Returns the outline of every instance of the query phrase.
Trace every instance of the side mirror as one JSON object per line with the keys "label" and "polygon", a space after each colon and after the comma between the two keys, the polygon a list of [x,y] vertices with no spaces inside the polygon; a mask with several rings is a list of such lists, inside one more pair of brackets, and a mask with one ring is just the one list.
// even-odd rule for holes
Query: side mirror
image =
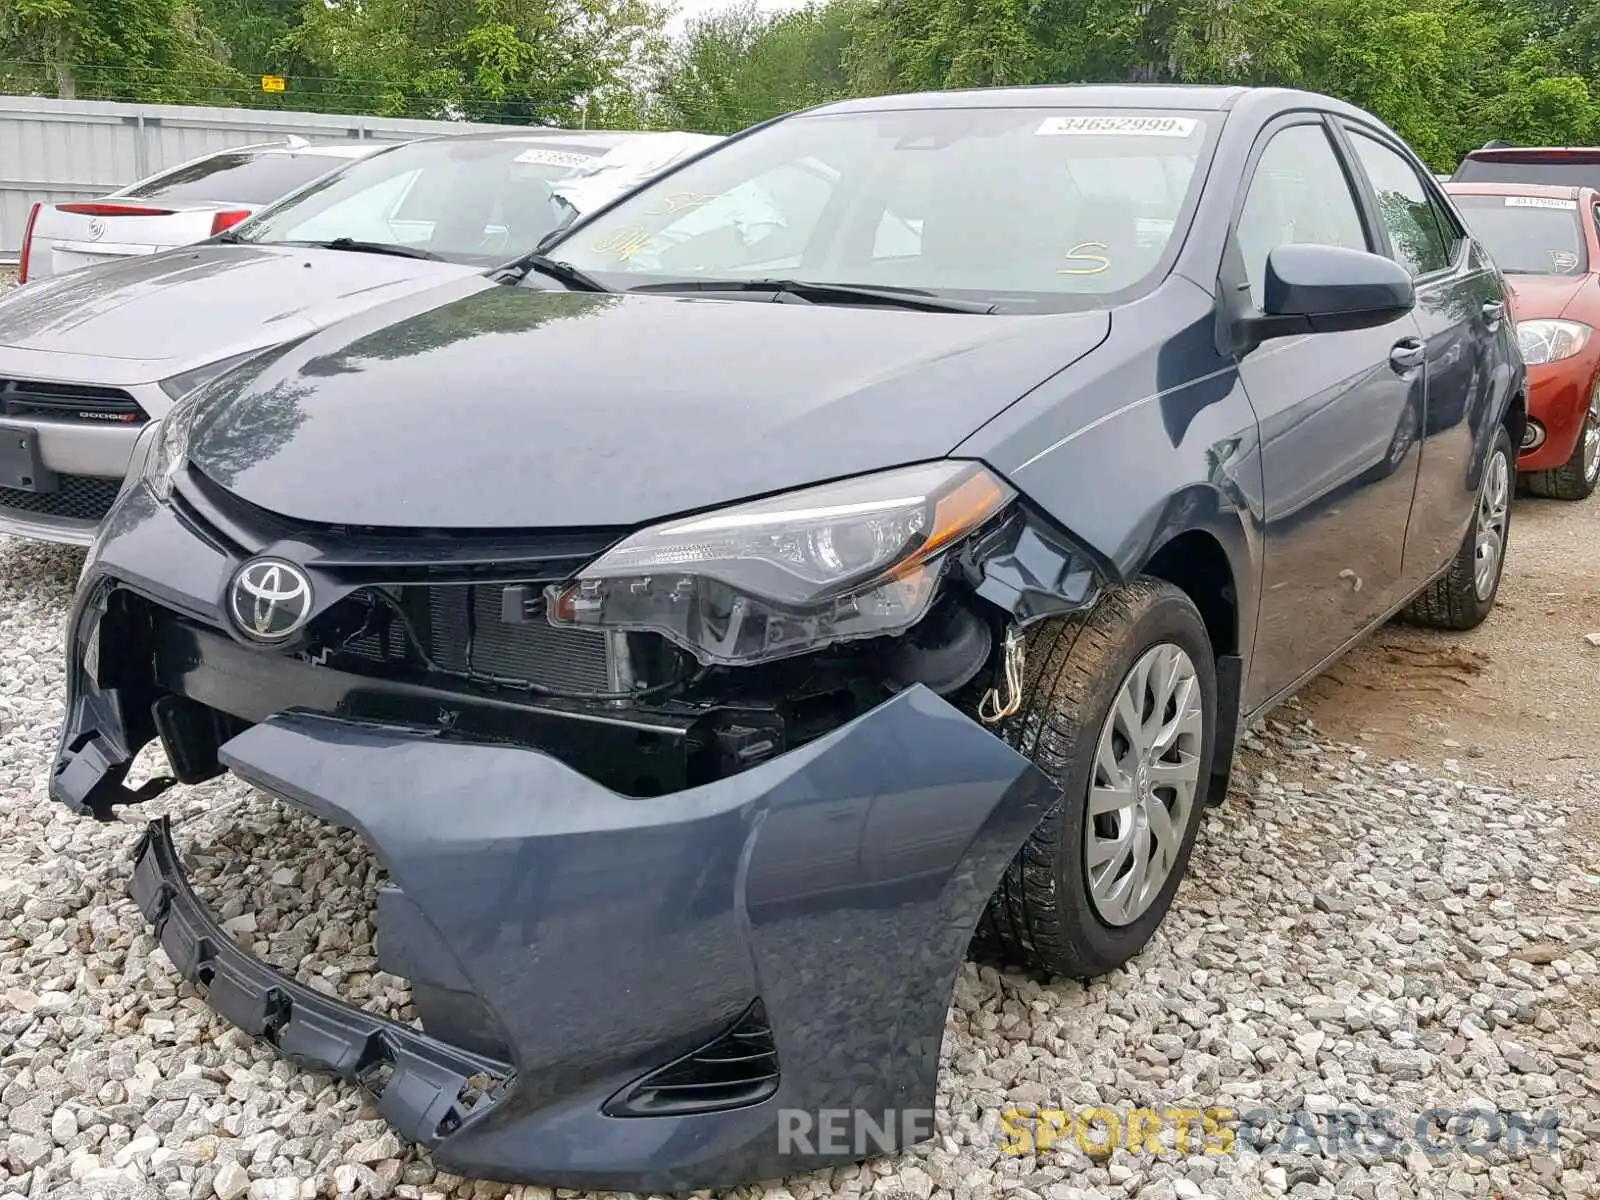
{"label": "side mirror", "polygon": [[1247,319],[1247,332],[1252,342],[1293,335],[1371,328],[1387,324],[1413,310],[1416,290],[1408,272],[1393,260],[1372,253],[1322,245],[1286,244],[1271,250],[1266,263],[1262,314]]}

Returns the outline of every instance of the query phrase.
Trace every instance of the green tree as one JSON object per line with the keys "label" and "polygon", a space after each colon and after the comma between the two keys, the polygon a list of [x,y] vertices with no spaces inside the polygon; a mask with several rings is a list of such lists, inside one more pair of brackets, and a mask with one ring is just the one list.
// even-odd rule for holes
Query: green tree
{"label": "green tree", "polygon": [[810,6],[782,14],[764,14],[749,0],[697,19],[659,59],[653,88],[655,124],[700,132],[731,133],[759,121],[850,94],[850,80],[842,61],[852,34],[851,23],[858,6],[846,0]]}
{"label": "green tree", "polygon": [[585,99],[612,86],[658,31],[664,15],[648,0],[366,0],[358,5],[305,0],[299,24],[287,35],[280,48],[297,54],[321,75],[344,81],[345,98],[378,115],[451,116],[516,123],[577,123]]}
{"label": "green tree", "polygon": [[62,98],[112,98],[179,103],[203,100],[209,89],[234,82],[234,77],[222,61],[226,49],[207,28],[191,0],[5,0],[0,5],[0,88],[24,92],[52,92]]}

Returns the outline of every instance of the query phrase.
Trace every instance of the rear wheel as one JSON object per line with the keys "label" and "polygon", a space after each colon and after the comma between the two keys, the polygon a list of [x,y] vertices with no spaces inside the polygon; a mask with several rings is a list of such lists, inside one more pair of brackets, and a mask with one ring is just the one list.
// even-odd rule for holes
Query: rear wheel
{"label": "rear wheel", "polygon": [[1503,427],[1499,429],[1485,462],[1473,521],[1449,570],[1417,595],[1401,616],[1410,623],[1431,628],[1464,631],[1479,626],[1493,607],[1503,573],[1510,523],[1510,504],[1514,456],[1509,435]]}
{"label": "rear wheel", "polygon": [[1058,976],[1089,978],[1117,969],[1142,950],[1162,921],[1186,869],[1203,808],[1215,736],[1217,691],[1213,654],[1202,618],[1186,594],[1169,583],[1144,578],[1104,596],[1088,617],[1049,623],[1029,637],[1029,665],[1022,708],[999,732],[1059,785],[1063,794],[1013,861],[980,922],[974,952]]}
{"label": "rear wheel", "polygon": [[1592,494],[1600,477],[1600,378],[1596,378],[1592,389],[1583,424],[1571,455],[1565,464],[1555,469],[1529,473],[1526,477],[1527,488],[1534,496],[1570,501],[1583,500]]}

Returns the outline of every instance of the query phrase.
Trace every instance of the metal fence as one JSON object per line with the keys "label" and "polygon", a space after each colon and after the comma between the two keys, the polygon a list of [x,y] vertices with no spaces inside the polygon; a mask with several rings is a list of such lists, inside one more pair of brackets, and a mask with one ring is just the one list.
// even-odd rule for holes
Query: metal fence
{"label": "metal fence", "polygon": [[295,134],[315,140],[366,139],[388,142],[441,133],[510,127],[467,123],[238,109],[154,105],[0,96],[0,260],[16,257],[31,204],[91,198],[196,157],[229,147],[275,140]]}

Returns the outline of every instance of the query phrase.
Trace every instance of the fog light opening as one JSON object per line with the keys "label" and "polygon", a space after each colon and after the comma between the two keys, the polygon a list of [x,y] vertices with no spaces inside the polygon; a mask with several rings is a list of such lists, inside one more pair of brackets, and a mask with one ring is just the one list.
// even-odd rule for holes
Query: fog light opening
{"label": "fog light opening", "polygon": [[1536,420],[1529,419],[1526,423],[1522,439],[1521,450],[1528,451],[1536,449],[1543,444],[1546,439],[1546,431],[1542,424]]}

